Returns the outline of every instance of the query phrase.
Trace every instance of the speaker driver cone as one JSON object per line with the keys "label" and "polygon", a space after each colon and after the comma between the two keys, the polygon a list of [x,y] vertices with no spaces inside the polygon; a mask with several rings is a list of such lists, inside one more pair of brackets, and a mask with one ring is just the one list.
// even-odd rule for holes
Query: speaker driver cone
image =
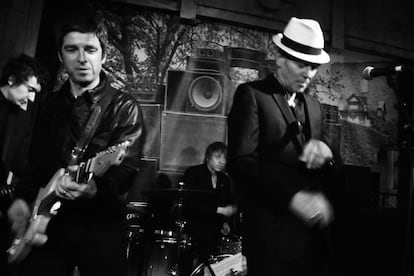
{"label": "speaker driver cone", "polygon": [[221,87],[219,82],[215,79],[209,76],[200,76],[192,81],[188,92],[188,96],[191,103],[192,107],[201,111],[209,111],[213,110],[218,107],[221,103],[223,95],[222,87]]}

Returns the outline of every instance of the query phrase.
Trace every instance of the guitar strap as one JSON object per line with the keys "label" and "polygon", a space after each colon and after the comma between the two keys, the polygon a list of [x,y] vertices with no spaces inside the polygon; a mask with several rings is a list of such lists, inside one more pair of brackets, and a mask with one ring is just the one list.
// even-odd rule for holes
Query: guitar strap
{"label": "guitar strap", "polygon": [[92,105],[92,113],[91,113],[84,129],[70,155],[68,165],[74,165],[78,164],[87,148],[89,143],[91,140],[97,128],[104,113],[112,99],[114,94],[116,90],[109,86],[108,90],[99,103],[98,101]]}

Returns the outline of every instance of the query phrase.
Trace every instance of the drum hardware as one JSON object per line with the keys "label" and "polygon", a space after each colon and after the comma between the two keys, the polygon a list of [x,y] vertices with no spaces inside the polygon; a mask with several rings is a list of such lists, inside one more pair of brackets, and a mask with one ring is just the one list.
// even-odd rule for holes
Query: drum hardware
{"label": "drum hardware", "polygon": [[152,232],[153,237],[150,242],[146,244],[147,248],[143,251],[147,252],[145,257],[143,270],[141,276],[151,276],[188,275],[191,271],[192,267],[188,268],[182,266],[191,263],[192,265],[191,244],[191,240],[184,235],[180,239],[178,233],[174,231],[157,229]]}
{"label": "drum hardware", "polygon": [[[209,196],[214,196],[214,193],[210,191],[201,190],[195,189],[190,189],[184,188],[184,184],[178,188],[179,189],[175,188],[155,189],[143,191],[143,194],[146,195],[150,196],[150,198],[167,199],[177,202],[181,200],[192,198],[190,199],[202,199]],[[182,183],[184,182],[179,182]]]}
{"label": "drum hardware", "polygon": [[[193,189],[186,189],[183,182],[179,182],[179,188],[160,189],[156,189],[144,191],[143,194],[148,196],[152,199],[167,199],[174,202],[175,219],[173,225],[174,231],[164,230],[154,230],[154,237],[153,254],[161,253],[161,256],[155,256],[161,264],[153,265],[151,262],[156,260],[151,259],[151,256],[144,275],[152,276],[159,275],[174,275],[178,276],[187,275],[191,272],[192,268],[184,267],[192,257],[191,252],[191,238],[187,235],[185,230],[187,223],[183,215],[184,201],[189,198],[193,199],[204,198],[214,194],[213,192]],[[168,249],[172,249],[174,256],[169,256]],[[168,266],[163,270],[162,265]]]}
{"label": "drum hardware", "polygon": [[130,202],[125,206],[129,209],[137,211],[147,211],[145,210],[149,207],[149,203],[147,202]]}
{"label": "drum hardware", "polygon": [[239,236],[234,234],[229,234],[221,237],[218,244],[217,252],[219,255],[228,254],[236,254],[241,252],[242,250],[242,237]]}
{"label": "drum hardware", "polygon": [[128,225],[141,225],[145,223],[143,222],[149,218],[151,214],[149,210],[149,203],[147,202],[130,202],[126,205],[125,214]]}
{"label": "drum hardware", "polygon": [[247,266],[245,257],[241,253],[234,254],[224,254],[215,256],[211,258],[205,263],[203,263],[196,267],[190,275],[191,276],[203,276],[207,275],[222,276],[243,276],[247,275]]}
{"label": "drum hardware", "polygon": [[[181,255],[180,249],[181,239],[183,236],[184,232],[184,228],[187,222],[184,220],[182,215],[183,201],[184,200],[183,196],[180,196],[177,203],[177,216],[176,225],[178,230],[177,245],[177,263],[176,267],[172,272],[171,270],[171,275],[180,275],[181,269],[180,265]],[[183,190],[184,188],[184,182],[179,182],[179,190]]]}
{"label": "drum hardware", "polygon": [[147,234],[146,229],[148,221],[151,215],[148,202],[128,202],[125,209],[125,216],[127,223],[127,240],[126,257],[128,264],[128,275],[137,275],[141,270],[143,265],[142,261],[144,252],[145,252],[144,247],[145,239]]}
{"label": "drum hardware", "polygon": [[126,253],[127,257],[128,260],[129,258],[130,260],[131,256],[132,247],[135,246],[141,245],[142,241],[143,242],[145,231],[140,225],[129,225],[128,227],[127,234],[128,240]]}

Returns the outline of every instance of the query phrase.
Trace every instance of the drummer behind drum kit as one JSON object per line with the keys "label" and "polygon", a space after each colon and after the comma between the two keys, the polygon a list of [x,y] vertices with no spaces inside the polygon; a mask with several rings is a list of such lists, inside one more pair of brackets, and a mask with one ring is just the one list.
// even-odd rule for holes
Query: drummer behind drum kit
{"label": "drummer behind drum kit", "polygon": [[[214,257],[206,263],[196,264],[191,238],[186,232],[186,227],[187,222],[184,218],[183,211],[184,203],[187,198],[195,198],[212,196],[213,192],[191,189],[185,189],[183,183],[179,182],[179,188],[159,189],[144,191],[143,194],[149,196],[151,204],[147,202],[128,202],[126,216],[129,228],[128,236],[129,240],[127,252],[129,267],[128,276],[197,276],[210,275],[215,276],[246,275],[245,257],[241,255],[241,238],[235,235],[226,236],[221,239],[218,251],[219,255]],[[166,224],[154,223],[157,219],[156,211],[157,207],[152,205],[157,202],[165,202],[166,200],[172,202],[173,216],[172,224]],[[165,217],[171,217],[171,211]]]}

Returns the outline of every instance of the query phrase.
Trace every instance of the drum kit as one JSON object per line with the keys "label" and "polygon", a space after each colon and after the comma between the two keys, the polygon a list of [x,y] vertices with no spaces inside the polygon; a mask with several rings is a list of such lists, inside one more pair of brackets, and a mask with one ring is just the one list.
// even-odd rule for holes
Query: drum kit
{"label": "drum kit", "polygon": [[[147,190],[142,193],[149,197],[149,202],[132,202],[128,203],[126,216],[129,228],[128,235],[129,241],[127,250],[127,254],[129,266],[128,276],[180,276],[201,275],[202,268],[209,267],[209,263],[197,263],[194,253],[194,247],[190,237],[186,230],[187,220],[184,211],[186,199],[192,199],[213,197],[213,192],[191,189],[186,189],[182,183],[179,183],[179,188],[157,189]],[[234,235],[221,239],[219,248],[220,256],[216,256],[214,260],[208,261],[212,263],[241,252],[241,245],[240,238]],[[160,202],[163,203],[168,202],[167,207],[163,206],[159,207]],[[227,275],[240,275],[235,273]],[[225,242],[230,240],[235,243]]]}

